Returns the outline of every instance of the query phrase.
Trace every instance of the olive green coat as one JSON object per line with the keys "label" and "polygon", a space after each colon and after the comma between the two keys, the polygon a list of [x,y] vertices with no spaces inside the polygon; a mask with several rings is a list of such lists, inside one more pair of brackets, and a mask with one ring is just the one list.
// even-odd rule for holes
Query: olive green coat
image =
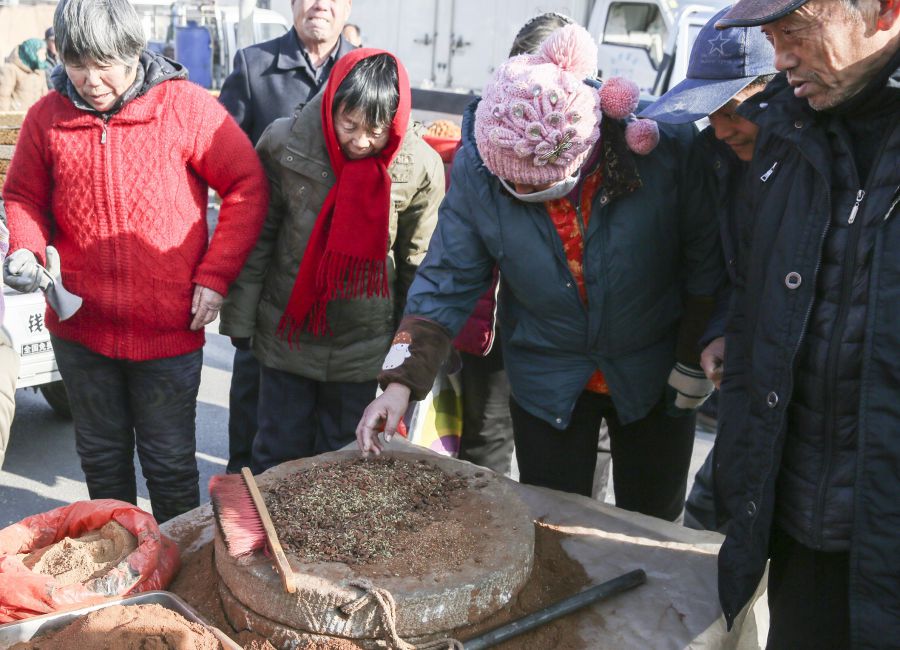
{"label": "olive green coat", "polygon": [[221,314],[221,333],[234,337],[252,337],[253,351],[263,365],[318,381],[362,382],[376,379],[403,310],[406,294],[417,268],[425,256],[437,219],[437,209],[444,195],[444,171],[439,155],[419,136],[419,127],[411,124],[392,164],[388,168],[392,180],[387,265],[391,291],[389,297],[334,299],[326,310],[331,335],[315,336],[303,330],[292,349],[276,330],[290,298],[303,254],[319,212],[335,179],[326,150],[321,121],[322,95],[317,96],[295,117],[275,120],[262,135],[256,147],[270,180],[271,196],[267,219],[256,245],[236,282],[232,285]]}

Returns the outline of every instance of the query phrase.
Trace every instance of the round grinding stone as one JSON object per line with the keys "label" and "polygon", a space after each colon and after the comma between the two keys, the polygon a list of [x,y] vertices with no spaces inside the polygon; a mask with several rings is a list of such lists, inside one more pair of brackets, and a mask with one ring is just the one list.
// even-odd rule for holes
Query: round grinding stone
{"label": "round grinding stone", "polygon": [[[349,583],[365,578],[377,588],[389,591],[396,603],[396,629],[401,637],[422,637],[469,625],[486,617],[508,603],[529,578],[533,560],[534,534],[530,513],[506,480],[480,467],[424,451],[387,451],[384,455],[411,462],[423,461],[467,482],[461,505],[440,514],[463,524],[474,545],[473,552],[450,568],[442,557],[426,558],[429,569],[414,576],[380,572],[378,563],[354,566],[339,562],[303,563],[287,552],[298,586],[296,593],[286,593],[270,560],[260,551],[238,560],[229,556],[217,526],[215,544],[215,561],[220,578],[236,601],[269,620],[303,632],[355,639],[377,638],[381,632],[381,611],[373,599],[348,617],[338,609],[364,595],[365,591]],[[257,477],[261,491],[298,472],[324,463],[347,462],[360,458],[358,452],[340,451],[284,463]]]}

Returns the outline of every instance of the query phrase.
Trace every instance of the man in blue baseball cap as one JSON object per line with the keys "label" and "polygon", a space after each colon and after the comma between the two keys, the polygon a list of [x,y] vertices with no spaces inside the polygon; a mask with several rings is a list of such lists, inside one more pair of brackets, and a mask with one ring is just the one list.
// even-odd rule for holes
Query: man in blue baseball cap
{"label": "man in blue baseball cap", "polygon": [[759,27],[773,44],[778,75],[762,92],[737,110],[760,127],[749,173],[749,201],[738,207],[737,221],[753,223],[746,242],[742,242],[726,335],[727,357],[719,401],[721,415],[715,449],[716,495],[730,517],[719,559],[719,596],[729,625],[751,597],[769,561],[770,648],[896,648],[900,639],[900,381],[900,82],[900,0],[741,0],[717,22],[717,27]]}
{"label": "man in blue baseball cap", "polygon": [[[759,30],[744,28],[716,29],[716,23],[731,7],[726,7],[713,16],[700,31],[693,45],[686,78],[645,109],[640,116],[667,123],[680,124],[709,118],[710,126],[703,131],[697,141],[714,170],[716,207],[724,256],[731,285],[735,280],[736,259],[739,229],[733,218],[736,205],[747,200],[741,183],[753,154],[758,126],[735,113],[739,105],[763,89],[775,75],[773,47]],[[713,457],[711,452],[696,477],[685,507],[685,526],[715,530],[723,527],[722,514],[716,512],[713,491]],[[702,347],[701,364],[706,376],[719,388],[725,357],[724,326],[730,295],[729,289],[718,298],[716,310],[700,343]]]}
{"label": "man in blue baseball cap", "polygon": [[751,85],[761,90],[758,86],[761,77],[771,78],[775,73],[773,47],[759,30],[740,28],[718,31],[715,26],[732,7],[726,7],[712,17],[698,34],[692,48],[686,78],[662,96],[642,112],[640,116],[662,122],[679,124],[701,120],[718,110]]}

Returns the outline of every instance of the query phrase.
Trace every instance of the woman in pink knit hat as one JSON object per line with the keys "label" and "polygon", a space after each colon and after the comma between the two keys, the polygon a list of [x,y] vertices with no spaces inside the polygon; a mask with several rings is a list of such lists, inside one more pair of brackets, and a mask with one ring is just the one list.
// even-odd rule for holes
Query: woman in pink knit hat
{"label": "woman in pink knit hat", "polygon": [[674,521],[682,510],[694,433],[694,412],[713,388],[699,368],[699,339],[724,276],[705,166],[693,156],[694,127],[656,125],[632,117],[638,103],[638,87],[623,78],[594,82],[597,48],[585,29],[571,24],[549,36],[536,54],[513,57],[499,67],[481,99],[468,108],[463,123],[463,144],[454,162],[450,190],[440,210],[438,227],[410,290],[398,335],[410,343],[402,362],[385,368],[378,379],[386,391],[367,408],[356,431],[362,453],[381,453],[380,427],[389,440],[410,400],[426,395],[440,363],[498,264],[501,278],[498,315],[503,354],[511,387],[510,405],[521,482],[587,495],[591,493],[600,423],[606,419],[610,432],[616,502],[621,507]]}

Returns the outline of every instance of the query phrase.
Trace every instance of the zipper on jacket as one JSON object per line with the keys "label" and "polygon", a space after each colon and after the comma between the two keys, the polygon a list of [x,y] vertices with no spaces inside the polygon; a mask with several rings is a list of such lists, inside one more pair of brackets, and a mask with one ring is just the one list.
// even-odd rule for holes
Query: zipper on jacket
{"label": "zipper on jacket", "polygon": [[[850,230],[842,267],[840,301],[833,331],[829,341],[828,357],[826,363],[826,378],[825,393],[826,401],[830,406],[830,416],[826,423],[824,467],[818,480],[812,532],[820,547],[824,541],[823,525],[825,502],[825,487],[832,465],[832,449],[837,413],[837,394],[838,360],[840,349],[840,339],[849,309],[848,303],[851,297],[857,259],[857,249],[863,226],[853,226],[860,206],[866,194],[865,190],[861,188],[857,193],[855,201],[848,218],[848,223]],[[875,166],[882,160],[887,144],[886,140],[875,160]],[[854,165],[854,174],[858,174]],[[871,184],[871,173],[868,180]],[[865,309],[868,313],[868,302]]]}
{"label": "zipper on jacket", "polygon": [[577,204],[575,205],[576,223],[580,233],[582,241],[582,246],[583,252],[586,247],[585,237],[585,233],[586,229],[583,220],[583,216],[581,211],[580,202],[580,195],[579,195]]}
{"label": "zipper on jacket", "polygon": [[[841,283],[837,315],[834,322],[834,327],[830,338],[825,370],[825,403],[829,405],[829,411],[825,424],[823,467],[817,484],[815,509],[813,513],[812,532],[817,544],[821,547],[825,541],[823,526],[826,491],[829,477],[833,463],[833,451],[838,405],[838,375],[841,346],[841,338],[849,311],[849,306],[854,280],[858,246],[862,226],[850,227],[843,261]],[[859,189],[848,219],[848,225],[853,225],[861,202],[866,193]]]}
{"label": "zipper on jacket", "polygon": [[900,186],[898,186],[891,204],[885,214],[883,220],[884,221],[888,220],[891,216],[898,204],[900,204]]}
{"label": "zipper on jacket", "polygon": [[768,179],[772,176],[780,162],[776,161],[761,177],[760,175],[760,180],[764,183],[768,181]]}
{"label": "zipper on jacket", "polygon": [[100,144],[107,144],[107,127],[109,119],[106,115],[102,119],[102,131],[101,135]]}
{"label": "zipper on jacket", "polygon": [[861,203],[864,198],[866,193],[864,189],[859,189],[856,196],[855,202],[851,210],[848,220],[847,224],[853,224],[855,220]]}

